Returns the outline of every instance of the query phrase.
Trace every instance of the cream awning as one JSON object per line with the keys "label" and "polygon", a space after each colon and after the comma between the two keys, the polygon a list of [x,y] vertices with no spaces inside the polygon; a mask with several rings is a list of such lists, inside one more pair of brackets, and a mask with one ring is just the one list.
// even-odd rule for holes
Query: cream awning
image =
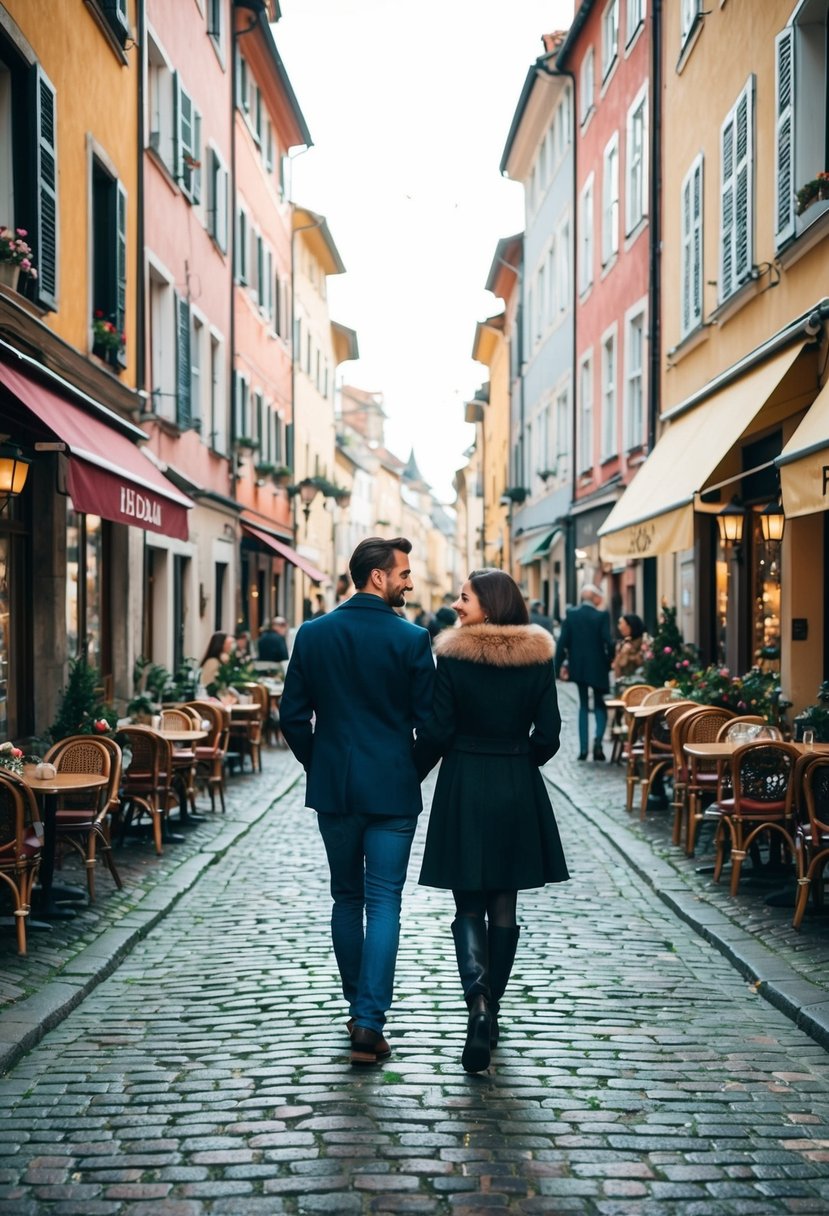
{"label": "cream awning", "polygon": [[820,392],[778,458],[784,511],[787,518],[819,512],[829,508],[829,382]]}
{"label": "cream awning", "polygon": [[656,445],[599,530],[601,559],[638,558],[683,550],[693,545],[695,497],[766,404],[793,365],[803,347],[802,341],[776,355],[667,425]]}

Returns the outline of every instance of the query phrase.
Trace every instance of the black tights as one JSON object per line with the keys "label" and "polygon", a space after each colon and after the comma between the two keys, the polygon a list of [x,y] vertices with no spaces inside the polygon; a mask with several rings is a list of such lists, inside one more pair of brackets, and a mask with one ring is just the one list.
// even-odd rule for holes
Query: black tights
{"label": "black tights", "polygon": [[482,919],[487,916],[490,926],[510,928],[516,927],[517,891],[512,890],[490,891],[462,891],[454,890],[453,895],[455,900],[457,916],[466,916]]}

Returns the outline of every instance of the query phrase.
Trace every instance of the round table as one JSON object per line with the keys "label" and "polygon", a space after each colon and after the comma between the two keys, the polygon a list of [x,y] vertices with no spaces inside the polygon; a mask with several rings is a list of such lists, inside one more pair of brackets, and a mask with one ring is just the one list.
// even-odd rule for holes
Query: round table
{"label": "round table", "polygon": [[[108,784],[109,777],[98,773],[81,773],[59,772],[52,778],[37,778],[35,765],[26,765],[21,775],[23,781],[41,801],[43,812],[44,837],[39,876],[40,892],[38,912],[46,916],[69,918],[75,915],[74,911],[60,906],[54,900],[53,878],[56,842],[56,820],[59,795],[98,789]],[[86,893],[77,887],[77,898],[86,900]],[[74,889],[66,888],[73,891],[71,898],[75,898]]]}

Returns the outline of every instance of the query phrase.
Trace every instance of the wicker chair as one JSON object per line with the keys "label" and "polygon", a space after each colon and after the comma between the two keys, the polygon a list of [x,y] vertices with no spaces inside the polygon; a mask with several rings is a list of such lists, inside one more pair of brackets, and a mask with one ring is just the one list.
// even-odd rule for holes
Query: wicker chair
{"label": "wicker chair", "polygon": [[673,791],[672,805],[674,812],[674,819],[672,835],[672,844],[680,845],[682,822],[687,804],[689,768],[688,760],[684,751],[684,744],[688,730],[694,719],[704,712],[705,707],[698,704],[686,704],[682,713],[674,716],[671,721],[670,732],[672,755]]}
{"label": "wicker chair", "polygon": [[[706,795],[715,796],[719,788],[720,774],[723,762],[715,759],[707,759],[691,756],[686,758],[687,771],[684,808],[680,811],[680,819],[684,821],[685,852],[689,857],[694,854],[697,830],[703,818],[702,800]],[[723,708],[706,706],[689,722],[682,743],[717,743],[721,730],[733,717],[732,711]],[[674,831],[674,843],[679,844],[681,839],[677,835],[677,824],[675,820]]]}
{"label": "wicker chair", "polygon": [[225,809],[224,763],[228,749],[230,733],[230,714],[228,709],[219,702],[207,701],[194,701],[186,704],[199,716],[199,723],[209,723],[207,738],[195,747],[196,764],[195,779],[197,785],[200,777],[206,779],[211,805],[211,810],[215,812],[215,796],[218,791],[223,814]]}
{"label": "wicker chair", "polygon": [[[182,816],[186,815],[188,801],[192,811],[195,812],[195,783],[196,753],[193,745],[172,743],[172,784],[179,797]],[[171,730],[192,731],[200,728],[200,719],[185,705],[162,708],[160,730]]]}
{"label": "wicker chair", "polygon": [[34,796],[29,788],[13,773],[5,769],[0,769],[0,881],[12,892],[18,953],[24,957],[27,953],[26,920],[30,912],[32,888],[40,865],[42,832],[40,816]]}
{"label": "wicker chair", "polygon": [[156,732],[146,727],[128,727],[119,731],[124,741],[123,746],[130,749],[132,760],[122,776],[121,803],[124,813],[121,840],[132,820],[147,815],[151,821],[156,852],[160,856],[163,852],[163,825],[171,807],[177,804],[172,788],[172,745]]}
{"label": "wicker chair", "polygon": [[89,903],[95,902],[95,875],[98,847],[117,887],[121,889],[123,884],[114,861],[111,844],[111,817],[118,814],[120,809],[121,749],[114,740],[83,735],[66,737],[49,749],[44,759],[55,765],[58,772],[81,773],[97,773],[108,778],[107,785],[101,789],[61,796],[56,815],[56,842],[58,846],[68,845],[74,849],[85,863]]}
{"label": "wicker chair", "polygon": [[232,747],[241,755],[243,768],[245,755],[250,755],[253,772],[262,771],[261,752],[263,724],[269,712],[270,695],[265,685],[251,682],[237,685],[238,690],[251,696],[260,711],[255,715],[250,715],[234,720],[231,715],[230,738]]}
{"label": "wicker chair", "polygon": [[735,896],[738,891],[743,861],[748,851],[763,833],[779,836],[790,855],[795,852],[792,831],[792,810],[794,791],[794,770],[801,753],[795,745],[778,741],[749,743],[736,749],[731,759],[732,797],[719,799],[704,814],[716,821],[714,881],[719,881],[727,849],[730,843],[731,871],[730,893]]}
{"label": "wicker chair", "polygon": [[619,698],[624,702],[624,709],[616,711],[611,729],[612,745],[610,763],[619,763],[626,758],[626,752],[625,745],[628,737],[630,725],[626,714],[626,710],[640,703],[643,697],[653,690],[653,686],[646,684],[637,684],[629,686],[622,691]]}
{"label": "wicker chair", "polygon": [[648,801],[657,777],[663,778],[672,773],[674,757],[672,742],[672,729],[675,722],[688,711],[696,708],[695,703],[681,700],[672,700],[659,703],[665,707],[644,720],[643,745],[643,754],[640,762],[641,778],[640,819],[644,821],[647,811]]}
{"label": "wicker chair", "polygon": [[799,769],[800,781],[795,780],[801,792],[796,801],[797,807],[795,834],[795,856],[797,868],[797,896],[792,925],[799,931],[811,893],[814,905],[823,906],[824,867],[829,860],[829,757],[810,755],[802,759]]}

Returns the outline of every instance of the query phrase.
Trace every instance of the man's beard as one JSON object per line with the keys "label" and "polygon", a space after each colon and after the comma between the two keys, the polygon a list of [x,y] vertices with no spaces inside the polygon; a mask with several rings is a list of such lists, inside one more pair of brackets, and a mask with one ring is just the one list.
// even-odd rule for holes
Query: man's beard
{"label": "man's beard", "polygon": [[386,597],[386,601],[391,607],[396,608],[405,607],[405,592],[398,590],[396,591],[389,591]]}

